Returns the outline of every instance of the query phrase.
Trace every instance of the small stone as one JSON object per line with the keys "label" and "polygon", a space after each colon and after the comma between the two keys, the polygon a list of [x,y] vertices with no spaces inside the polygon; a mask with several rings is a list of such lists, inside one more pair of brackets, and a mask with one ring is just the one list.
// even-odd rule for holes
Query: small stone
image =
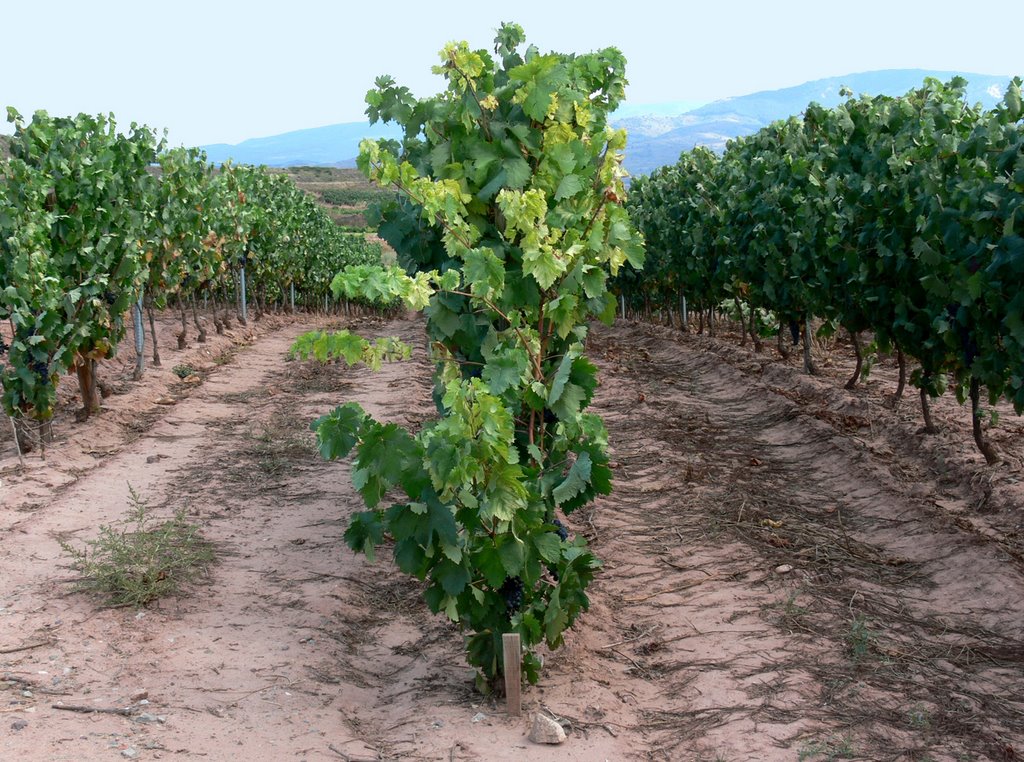
{"label": "small stone", "polygon": [[544,715],[538,713],[534,715],[533,724],[529,736],[529,740],[535,743],[542,744],[560,744],[565,742],[566,738],[565,732],[561,725],[553,720]]}
{"label": "small stone", "polygon": [[22,697],[30,698],[34,697],[32,691],[28,690],[23,690],[22,689],[21,694]]}
{"label": "small stone", "polygon": [[487,715],[479,711],[477,714],[473,716],[472,721],[474,723],[478,723],[482,721],[487,719]]}
{"label": "small stone", "polygon": [[147,690],[144,690],[133,693],[130,697],[131,702],[140,702],[148,698],[149,695]]}
{"label": "small stone", "polygon": [[146,458],[146,464],[158,463],[160,459],[160,455],[151,455]]}
{"label": "small stone", "polygon": [[144,712],[135,717],[135,721],[142,723],[159,723],[161,724],[166,722],[166,716],[159,716]]}
{"label": "small stone", "polygon": [[24,720],[20,719],[14,721],[11,725],[12,730],[19,731],[23,729],[28,726],[28,722]]}
{"label": "small stone", "polygon": [[127,759],[135,759],[139,757],[139,752],[134,748],[130,747],[121,751],[121,756]]}
{"label": "small stone", "polygon": [[775,567],[775,572],[779,574],[786,574],[792,571],[793,567],[788,564],[783,564]]}

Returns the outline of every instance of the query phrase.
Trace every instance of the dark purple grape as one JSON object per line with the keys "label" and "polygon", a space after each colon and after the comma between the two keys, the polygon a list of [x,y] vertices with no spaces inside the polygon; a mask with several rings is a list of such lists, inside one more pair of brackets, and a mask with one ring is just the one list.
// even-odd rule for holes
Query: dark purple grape
{"label": "dark purple grape", "polygon": [[521,608],[523,601],[523,583],[520,577],[507,577],[498,592],[502,595],[507,611],[511,614],[517,611]]}
{"label": "dark purple grape", "polygon": [[36,375],[41,386],[45,387],[49,385],[50,381],[48,363],[43,361],[31,361],[28,365],[29,370]]}
{"label": "dark purple grape", "polygon": [[564,541],[568,539],[568,530],[558,518],[554,518],[552,522],[556,527],[556,531],[560,539],[560,540]]}

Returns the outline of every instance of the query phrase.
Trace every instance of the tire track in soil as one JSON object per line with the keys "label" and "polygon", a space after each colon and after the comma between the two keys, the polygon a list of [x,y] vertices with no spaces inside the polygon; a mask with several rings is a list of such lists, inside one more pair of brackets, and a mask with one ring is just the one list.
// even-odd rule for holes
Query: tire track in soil
{"label": "tire track in soil", "polygon": [[868,759],[1005,759],[1019,752],[1024,738],[1024,582],[1020,568],[994,543],[960,530],[909,484],[896,481],[862,444],[731,366],[643,325],[622,325],[594,330],[588,351],[600,364],[602,383],[595,406],[609,428],[617,468],[614,494],[591,512],[597,552],[609,562],[597,585],[602,618],[615,624],[619,670],[648,678],[649,687],[632,695],[635,728],[650,742],[646,753],[656,759],[752,759],[831,758],[845,754]]}

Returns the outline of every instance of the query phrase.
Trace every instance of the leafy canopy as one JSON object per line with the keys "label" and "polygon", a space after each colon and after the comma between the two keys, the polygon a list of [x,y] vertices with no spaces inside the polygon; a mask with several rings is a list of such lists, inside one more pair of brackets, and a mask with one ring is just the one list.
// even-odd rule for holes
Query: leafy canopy
{"label": "leafy canopy", "polygon": [[[403,268],[349,268],[334,279],[335,294],[401,298],[408,307],[424,311],[436,370],[434,395],[439,417],[415,433],[374,420],[352,402],[314,423],[325,457],[355,456],[353,478],[369,509],[353,516],[345,538],[352,549],[369,554],[386,538],[392,538],[398,567],[427,582],[425,597],[433,612],[443,612],[467,633],[467,656],[487,685],[501,675],[501,633],[518,631],[526,648],[524,662],[529,680],[536,680],[539,664],[531,649],[543,640],[553,649],[589,602],[585,590],[599,565],[582,537],[560,538],[555,509],[568,514],[612,489],[605,429],[599,417],[586,412],[597,385],[596,367],[583,356],[589,320],[615,315],[606,280],[626,263],[641,267],[644,247],[623,206],[625,133],[608,127],[608,117],[625,94],[624,58],[614,47],[583,55],[542,53],[528,46],[520,26],[506,23],[497,33],[493,54],[461,42],[446,45],[434,70],[448,82],[444,93],[420,100],[386,76],[367,95],[369,119],[398,122],[405,130],[401,144],[364,141],[357,164],[376,183],[398,189],[400,198],[381,209],[381,233],[396,250]],[[345,338],[336,355],[350,360],[372,351]],[[397,491],[404,496],[388,507],[384,502]]]}

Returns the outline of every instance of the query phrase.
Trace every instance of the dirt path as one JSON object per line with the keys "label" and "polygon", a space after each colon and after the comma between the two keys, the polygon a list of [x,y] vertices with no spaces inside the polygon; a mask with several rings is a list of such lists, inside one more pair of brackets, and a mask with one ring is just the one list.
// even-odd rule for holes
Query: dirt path
{"label": "dirt path", "polygon": [[[755,378],[710,352],[696,352],[697,338],[678,341],[668,332],[640,325],[598,331],[591,350],[606,372],[598,407],[605,415],[620,465],[616,495],[594,517],[602,557],[616,560],[600,585],[621,639],[633,638],[617,652],[622,669],[650,677],[647,690],[637,697],[637,726],[648,737],[652,754],[663,759],[832,759],[932,759],[1014,758],[1024,740],[1024,566],[1006,552],[1008,546],[981,538],[962,517],[937,510],[926,464],[907,462],[925,481],[893,477],[893,442],[846,427],[843,415],[823,416],[809,394],[799,403],[769,389],[809,384],[776,368],[764,379]],[[820,397],[831,398],[833,386],[818,381]]]}
{"label": "dirt path", "polygon": [[[474,693],[456,632],[427,613],[416,588],[386,560],[372,566],[343,547],[344,518],[362,504],[349,485],[349,466],[319,460],[307,421],[352,398],[378,417],[414,427],[432,414],[430,371],[418,322],[363,323],[364,333],[396,333],[417,348],[412,362],[387,366],[381,373],[283,362],[285,350],[306,325],[288,325],[244,349],[95,470],[20,513],[0,504],[0,759],[59,760],[172,759],[674,760],[919,759],[1013,759],[1024,751],[1024,575],[1009,543],[989,539],[937,507],[930,460],[897,458],[884,426],[872,437],[835,416],[818,416],[810,402],[771,391],[796,380],[754,373],[721,357],[696,351],[699,340],[676,342],[657,329],[628,325],[596,330],[590,351],[603,370],[596,410],[605,416],[613,440],[616,494],[567,523],[590,538],[607,567],[594,586],[592,609],[561,651],[548,655],[541,684],[526,691],[526,712],[546,709],[572,730],[563,747],[539,748],[526,740],[528,721],[507,718],[500,707]],[[162,514],[185,506],[219,548],[211,585],[147,610],[101,609],[87,597],[70,593],[57,538],[86,538],[126,509],[128,482]],[[147,719],[56,711],[53,702],[118,708],[145,692]],[[1002,479],[992,503],[1008,504]]]}

